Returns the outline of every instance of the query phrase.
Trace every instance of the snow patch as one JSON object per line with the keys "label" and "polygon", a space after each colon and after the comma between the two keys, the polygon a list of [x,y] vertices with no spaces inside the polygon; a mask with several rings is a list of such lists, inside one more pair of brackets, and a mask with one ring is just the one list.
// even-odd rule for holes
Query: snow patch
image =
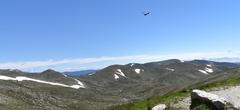
{"label": "snow patch", "polygon": [[209,68],[206,67],[204,70],[197,70],[200,72],[208,75],[209,73],[213,73],[214,72],[213,69]]}
{"label": "snow patch", "polygon": [[173,72],[174,71],[176,70],[171,68],[165,68],[168,70]]}
{"label": "snow patch", "polygon": [[126,77],[125,74],[120,70],[122,69],[117,69],[116,74],[120,75],[124,77]]}
{"label": "snow patch", "polygon": [[205,71],[209,73],[213,73],[214,72],[213,69],[209,68],[205,68]]}
{"label": "snow patch", "polygon": [[68,77],[66,74],[62,73],[62,74],[64,77]]}
{"label": "snow patch", "polygon": [[119,79],[120,77],[116,74],[114,74],[114,79]]}
{"label": "snow patch", "polygon": [[96,73],[89,73],[91,74],[87,74],[90,76],[94,75]]}
{"label": "snow patch", "polygon": [[85,88],[83,86],[79,85],[73,85],[69,87],[76,89],[83,88]]}
{"label": "snow patch", "polygon": [[66,87],[75,88],[73,89],[86,88],[82,85],[73,85],[71,86],[59,83],[45,81],[31,78],[26,77],[22,76],[19,76],[15,78],[10,77],[6,76],[0,75],[0,80],[8,80],[23,81],[29,81],[41,83],[46,84],[59,86]]}
{"label": "snow patch", "polygon": [[77,86],[79,88],[85,88],[84,84],[80,81],[78,79],[74,79],[77,83],[79,85],[72,85],[76,87]]}
{"label": "snow patch", "polygon": [[208,67],[212,67],[212,65],[210,64],[205,65]]}
{"label": "snow patch", "polygon": [[221,102],[225,104],[227,103],[226,99],[225,99],[214,94],[210,93],[200,90],[193,90],[193,93],[195,93],[199,95],[201,97],[206,98],[212,101],[212,102],[216,102],[217,101]]}
{"label": "snow patch", "polygon": [[129,66],[133,67],[135,64],[133,63]]}
{"label": "snow patch", "polygon": [[204,74],[209,75],[206,71],[202,70],[197,70],[200,72]]}
{"label": "snow patch", "polygon": [[138,75],[139,74],[141,73],[141,69],[135,69],[135,71]]}
{"label": "snow patch", "polygon": [[168,107],[164,104],[160,104],[152,108],[152,110],[164,110]]}
{"label": "snow patch", "polygon": [[0,80],[17,80],[15,78],[7,77],[9,76],[4,76],[0,75]]}

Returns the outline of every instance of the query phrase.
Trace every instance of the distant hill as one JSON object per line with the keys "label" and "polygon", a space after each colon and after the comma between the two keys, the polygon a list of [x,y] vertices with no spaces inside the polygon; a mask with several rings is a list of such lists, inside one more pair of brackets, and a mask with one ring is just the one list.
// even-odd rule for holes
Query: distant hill
{"label": "distant hill", "polygon": [[83,71],[78,71],[66,72],[62,72],[65,74],[71,76],[79,76],[89,74],[93,74],[98,70],[81,70]]}
{"label": "distant hill", "polygon": [[208,60],[220,62],[226,62],[239,63],[240,62],[240,58],[238,57],[224,57],[220,58],[216,58],[206,59]]}

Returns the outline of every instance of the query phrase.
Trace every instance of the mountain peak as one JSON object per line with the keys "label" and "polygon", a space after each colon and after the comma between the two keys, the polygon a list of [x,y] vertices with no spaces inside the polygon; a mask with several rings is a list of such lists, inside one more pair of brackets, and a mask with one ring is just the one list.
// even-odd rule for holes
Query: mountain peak
{"label": "mountain peak", "polygon": [[170,59],[168,60],[167,60],[155,62],[145,63],[148,64],[152,64],[157,65],[155,64],[160,65],[168,65],[177,63],[181,63],[184,62],[178,59]]}
{"label": "mountain peak", "polygon": [[48,69],[44,71],[41,73],[46,73],[53,72],[57,73],[55,72],[60,73],[52,69]]}
{"label": "mountain peak", "polygon": [[42,76],[45,76],[50,78],[51,77],[62,77],[63,75],[63,73],[61,73],[52,69],[47,69],[49,70],[46,70],[39,74]]}

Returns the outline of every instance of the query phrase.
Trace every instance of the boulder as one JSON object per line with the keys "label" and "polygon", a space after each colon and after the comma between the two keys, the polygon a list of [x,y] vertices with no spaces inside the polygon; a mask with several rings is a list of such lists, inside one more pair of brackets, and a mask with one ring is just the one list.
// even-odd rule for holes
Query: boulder
{"label": "boulder", "polygon": [[193,90],[191,94],[191,103],[190,110],[195,110],[200,107],[206,107],[211,110],[227,110],[231,107],[231,109],[234,109],[231,105],[231,104],[227,102],[227,100],[221,97],[214,94],[210,93],[200,90]]}
{"label": "boulder", "polygon": [[160,104],[152,108],[152,110],[164,110],[168,107],[164,104]]}

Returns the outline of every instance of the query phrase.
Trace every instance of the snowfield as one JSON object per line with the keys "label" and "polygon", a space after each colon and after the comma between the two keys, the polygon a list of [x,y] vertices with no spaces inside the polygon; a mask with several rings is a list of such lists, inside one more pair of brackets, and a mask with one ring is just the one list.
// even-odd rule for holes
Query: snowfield
{"label": "snowfield", "polygon": [[81,88],[85,88],[85,86],[79,81],[78,85],[71,85],[71,86],[59,83],[45,81],[31,78],[26,77],[22,76],[19,76],[15,78],[10,77],[6,76],[0,75],[0,80],[8,80],[23,81],[29,81],[41,83],[46,84],[58,86],[67,87],[77,89]]}
{"label": "snowfield", "polygon": [[119,79],[119,76],[116,74],[114,74],[114,79]]}
{"label": "snowfield", "polygon": [[209,75],[209,73],[213,73],[214,72],[213,69],[207,67],[203,70],[199,69],[198,71],[204,74]]}
{"label": "snowfield", "polygon": [[140,75],[141,69],[135,69],[135,71],[138,75],[139,73]]}
{"label": "snowfield", "polygon": [[204,74],[209,75],[206,71],[202,70],[197,70],[200,72]]}
{"label": "snowfield", "polygon": [[209,68],[205,68],[205,71],[209,73],[213,73],[214,72],[213,69]]}
{"label": "snowfield", "polygon": [[73,89],[74,87],[78,89],[79,88],[85,88],[84,84],[80,81],[79,80],[74,78],[74,80],[79,84],[77,85],[72,85]]}
{"label": "snowfield", "polygon": [[125,74],[120,70],[122,69],[117,69],[116,74],[120,75],[124,77],[126,77]]}

